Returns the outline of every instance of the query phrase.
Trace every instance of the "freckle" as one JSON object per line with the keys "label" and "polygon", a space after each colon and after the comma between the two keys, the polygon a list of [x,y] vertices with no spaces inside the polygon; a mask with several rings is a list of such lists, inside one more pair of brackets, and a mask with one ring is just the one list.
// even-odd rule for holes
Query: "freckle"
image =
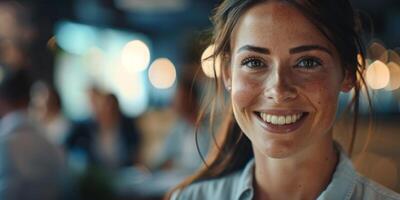
{"label": "freckle", "polygon": [[299,183],[298,188],[301,188],[303,186],[300,184]]}

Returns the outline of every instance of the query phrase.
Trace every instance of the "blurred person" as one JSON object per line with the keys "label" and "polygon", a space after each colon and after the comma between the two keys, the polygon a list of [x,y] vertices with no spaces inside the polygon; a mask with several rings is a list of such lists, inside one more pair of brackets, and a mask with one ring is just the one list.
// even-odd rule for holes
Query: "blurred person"
{"label": "blurred person", "polygon": [[[202,155],[206,156],[210,147],[211,139],[207,125],[204,123],[198,124],[197,115],[200,109],[200,99],[202,95],[202,88],[204,84],[202,79],[193,80],[193,77],[203,75],[198,73],[201,68],[201,57],[202,51],[205,47],[203,43],[203,35],[190,31],[182,39],[181,49],[182,63],[182,69],[179,74],[176,91],[171,104],[172,111],[176,114],[175,120],[172,124],[172,128],[168,131],[158,155],[155,160],[154,167],[166,172],[180,174],[181,178],[185,177],[191,174],[201,167],[202,163],[202,158],[198,152],[199,149]],[[201,127],[196,132],[197,125]]]}
{"label": "blurred person", "polygon": [[137,162],[138,155],[139,135],[138,131],[134,128],[132,119],[126,117],[121,113],[118,100],[114,94],[106,94],[100,103],[100,111],[96,118],[98,122],[98,134],[95,140],[95,147],[99,161],[106,165],[113,166],[113,165],[117,166],[132,165]]}
{"label": "blurred person", "polygon": [[[140,135],[134,124],[133,119],[124,116],[120,110],[118,101],[115,95],[103,91],[93,86],[88,92],[90,104],[91,104],[93,115],[90,119],[72,124],[67,140],[67,146],[69,157],[69,164],[76,173],[75,182],[76,198],[83,199],[115,199],[117,195],[114,184],[120,170],[133,166],[139,163],[139,149]],[[78,169],[73,167],[79,166]]]}
{"label": "blurred person", "polygon": [[[179,172],[184,176],[189,175],[196,171],[202,164],[202,158],[199,156],[197,146],[201,153],[205,155],[207,154],[210,144],[210,135],[207,131],[207,128],[203,125],[195,134],[196,120],[196,114],[199,108],[198,100],[199,96],[199,93],[195,85],[193,85],[192,81],[188,79],[184,76],[182,79],[178,81],[178,85],[176,93],[172,103],[172,109],[177,113],[177,118],[167,136],[156,161],[158,168],[167,171],[174,171]],[[196,137],[197,139],[197,145],[196,142]]]}
{"label": "blurred person", "polygon": [[210,136],[207,127],[203,125],[195,134],[196,120],[196,113],[199,107],[198,103],[199,93],[195,86],[192,87],[192,81],[184,77],[183,79],[178,79],[178,84],[176,92],[171,105],[173,111],[176,115],[172,122],[171,128],[167,131],[163,141],[159,150],[149,164],[149,169],[139,166],[125,171],[122,175],[130,178],[120,178],[122,186],[120,190],[127,194],[136,198],[153,198],[160,199],[171,189],[202,166],[202,159],[198,153],[198,149],[204,156],[207,155],[210,144]]}
{"label": "blurred person", "polygon": [[[173,199],[238,199],[242,200],[277,199],[400,199],[400,195],[357,173],[345,151],[333,138],[333,128],[340,92],[349,92],[353,90],[354,97],[350,105],[355,113],[353,127],[357,126],[358,110],[361,86],[366,86],[363,76],[365,68],[364,50],[357,27],[357,19],[349,0],[313,1],[309,0],[279,1],[255,1],[225,0],[217,7],[213,20],[215,26],[213,42],[216,46],[212,59],[221,58],[222,76],[215,79],[216,89],[213,97],[220,97],[227,101],[222,106],[225,112],[216,113],[225,117],[222,126],[228,127],[221,132],[223,139],[215,157],[203,168],[176,188],[168,198]],[[353,128],[351,143],[348,154],[352,154],[356,129]],[[357,55],[361,56],[361,62],[357,61]],[[210,115],[211,122],[216,115]],[[226,93],[222,93],[225,87]]]}
{"label": "blurred person", "polygon": [[33,116],[44,128],[46,137],[54,144],[63,148],[64,148],[68,132],[69,132],[70,124],[69,120],[65,117],[62,111],[62,104],[61,99],[58,93],[54,87],[49,86],[42,82],[38,82],[33,85],[31,93],[30,112]]}
{"label": "blurred person", "polygon": [[92,88],[89,92],[90,100],[94,117],[86,121],[77,123],[72,126],[70,135],[67,140],[67,145],[70,150],[79,149],[83,151],[87,156],[89,165],[95,166],[109,170],[116,170],[122,167],[131,166],[139,162],[139,150],[140,136],[138,131],[134,124],[134,120],[124,115],[120,110],[118,100],[115,95],[103,92],[96,88]]}
{"label": "blurred person", "polygon": [[8,67],[14,69],[20,69],[24,68],[31,67],[31,62],[30,51],[31,45],[35,36],[35,32],[31,17],[31,13],[30,9],[19,2],[10,0],[0,1],[0,60]]}
{"label": "blurred person", "polygon": [[62,182],[63,160],[62,153],[43,136],[42,129],[36,124],[34,124],[32,119],[28,116],[27,111],[31,81],[26,71],[16,70],[5,74],[5,76],[0,82],[0,114],[1,118],[0,123],[0,199],[14,200],[29,199],[35,200],[39,199],[46,200],[60,199],[62,194]]}

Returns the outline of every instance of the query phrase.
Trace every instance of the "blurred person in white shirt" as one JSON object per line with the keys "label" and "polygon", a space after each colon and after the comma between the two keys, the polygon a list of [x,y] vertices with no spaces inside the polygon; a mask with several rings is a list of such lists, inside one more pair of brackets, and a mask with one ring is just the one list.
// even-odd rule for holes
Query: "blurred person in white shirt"
{"label": "blurred person in white shirt", "polygon": [[60,199],[62,194],[62,180],[63,160],[61,152],[43,136],[41,128],[35,124],[27,114],[27,110],[29,99],[29,94],[31,82],[26,72],[18,70],[13,72],[7,73],[4,78],[0,81],[0,180],[0,199],[15,200],[25,200],[36,199],[47,200]]}

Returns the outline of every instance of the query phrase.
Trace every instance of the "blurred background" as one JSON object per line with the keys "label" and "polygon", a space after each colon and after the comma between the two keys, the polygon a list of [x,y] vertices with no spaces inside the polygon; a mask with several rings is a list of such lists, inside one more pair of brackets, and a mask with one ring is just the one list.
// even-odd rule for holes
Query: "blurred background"
{"label": "blurred background", "polygon": [[[209,17],[218,0],[32,0],[5,1],[0,2],[0,81],[11,71],[26,70],[34,81],[31,88],[27,113],[43,130],[43,137],[63,152],[61,156],[65,163],[65,196],[69,199],[159,199],[170,189],[201,166],[199,151],[205,156],[210,146],[211,137],[206,124],[202,124],[197,135],[198,142],[196,147],[194,128],[196,117],[207,82],[213,79],[212,61],[200,61],[209,55],[213,47],[209,44],[211,23]],[[362,93],[361,114],[354,157],[360,172],[400,193],[400,48],[400,0],[351,0],[355,7],[361,11],[368,53],[366,79],[373,102],[373,115],[370,114],[366,94]],[[351,97],[343,93],[340,98],[340,110],[334,136],[346,147],[351,129],[351,118],[342,112]]]}

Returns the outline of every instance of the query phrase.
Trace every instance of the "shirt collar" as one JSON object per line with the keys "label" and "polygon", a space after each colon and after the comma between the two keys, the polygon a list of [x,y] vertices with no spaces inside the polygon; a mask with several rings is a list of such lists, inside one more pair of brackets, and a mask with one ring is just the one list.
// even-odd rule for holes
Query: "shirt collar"
{"label": "shirt collar", "polygon": [[[354,190],[355,184],[355,180],[357,175],[351,161],[345,153],[341,146],[335,142],[335,147],[339,153],[339,161],[337,165],[331,181],[327,187],[320,195],[316,200],[331,199],[338,199],[349,200]],[[248,162],[241,174],[239,180],[238,189],[236,190],[235,199],[242,200],[247,199],[251,199],[254,195],[253,183],[254,171],[254,167],[255,163],[254,158]]]}
{"label": "shirt collar", "polygon": [[235,199],[241,200],[248,199],[252,199],[252,198],[254,194],[253,183],[254,172],[253,174],[254,168],[255,163],[254,158],[250,160],[246,165],[240,176],[239,180],[238,189],[236,190]]}
{"label": "shirt collar", "polygon": [[339,152],[339,162],[332,177],[331,181],[327,188],[321,193],[317,200],[330,199],[341,199],[346,200],[350,199],[355,187],[357,174],[353,166],[351,161],[339,144],[335,145]]}

